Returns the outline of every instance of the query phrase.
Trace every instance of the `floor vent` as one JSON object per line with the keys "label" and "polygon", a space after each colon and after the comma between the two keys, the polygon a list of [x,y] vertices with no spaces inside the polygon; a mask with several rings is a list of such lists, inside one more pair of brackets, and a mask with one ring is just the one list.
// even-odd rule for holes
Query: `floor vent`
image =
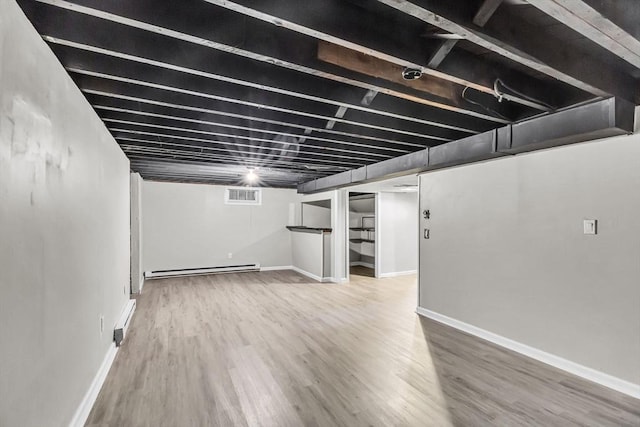
{"label": "floor vent", "polygon": [[148,279],[174,277],[199,275],[234,272],[241,272],[260,271],[260,264],[244,264],[240,265],[233,265],[212,267],[192,268],[185,269],[165,270],[148,271],[144,273],[145,279]]}
{"label": "floor vent", "polygon": [[114,339],[116,346],[120,346],[126,335],[127,330],[131,322],[133,314],[135,310],[136,306],[136,300],[131,298],[127,303],[122,313],[120,318],[115,327],[114,332]]}

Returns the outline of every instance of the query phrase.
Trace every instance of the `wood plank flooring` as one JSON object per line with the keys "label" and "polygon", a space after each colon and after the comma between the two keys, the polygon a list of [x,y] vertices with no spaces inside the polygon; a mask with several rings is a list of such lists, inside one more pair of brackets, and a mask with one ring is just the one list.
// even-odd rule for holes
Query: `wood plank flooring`
{"label": "wood plank flooring", "polygon": [[371,278],[375,277],[375,269],[358,265],[354,266],[350,266],[350,275],[360,276],[371,277]]}
{"label": "wood plank flooring", "polygon": [[86,424],[92,426],[484,426],[640,426],[640,401],[591,383],[415,314],[416,276],[381,279],[353,276],[349,285],[319,284],[289,270],[165,279],[146,282],[126,340],[115,361]]}

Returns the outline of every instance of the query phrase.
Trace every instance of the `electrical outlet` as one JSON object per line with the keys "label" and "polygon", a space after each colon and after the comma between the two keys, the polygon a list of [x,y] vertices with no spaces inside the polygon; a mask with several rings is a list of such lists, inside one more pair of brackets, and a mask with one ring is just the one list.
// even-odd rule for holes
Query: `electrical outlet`
{"label": "electrical outlet", "polygon": [[228,259],[232,259],[233,255],[230,251],[228,254]]}

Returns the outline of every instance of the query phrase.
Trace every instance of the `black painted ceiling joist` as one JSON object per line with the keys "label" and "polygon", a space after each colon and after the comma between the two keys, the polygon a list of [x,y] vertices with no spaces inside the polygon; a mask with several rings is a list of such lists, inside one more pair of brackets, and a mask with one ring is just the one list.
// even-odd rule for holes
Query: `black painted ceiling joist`
{"label": "black painted ceiling joist", "polygon": [[469,41],[504,57],[599,97],[617,96],[635,103],[640,101],[637,97],[637,83],[631,77],[596,59],[587,57],[572,49],[563,47],[562,42],[550,36],[543,38],[526,21],[513,16],[480,30],[474,28],[472,23],[464,18],[459,3],[445,2],[434,0],[377,0],[393,8],[449,32],[460,35]]}
{"label": "black painted ceiling joist", "polygon": [[[374,151],[367,151],[376,156],[390,157],[408,152],[408,149],[396,148],[389,145],[375,145],[321,137],[317,136],[307,135],[301,132],[297,133],[290,133],[285,130],[272,130],[264,128],[250,127],[176,116],[138,110],[130,110],[121,108],[98,105],[94,105],[95,110],[100,111],[102,120],[108,123],[115,122],[120,124],[127,123],[156,127],[160,126],[192,131],[196,133],[201,133],[224,136],[252,137],[257,136],[265,139],[268,135],[276,142],[297,139],[299,144],[313,145],[314,142],[322,142],[330,144],[326,146],[322,145],[324,149],[332,151],[341,151],[347,153],[362,154],[356,148],[368,148]],[[182,127],[185,123],[190,124],[190,128]],[[135,116],[135,122],[130,122],[131,116]]]}
{"label": "black painted ceiling joist", "polygon": [[[296,118],[299,122],[276,120],[281,117],[263,109],[256,110],[254,115],[248,115],[246,111],[233,109],[228,107],[224,110],[207,108],[205,103],[199,103],[199,99],[188,99],[178,96],[163,96],[164,101],[136,96],[129,96],[122,93],[108,92],[85,88],[81,89],[94,107],[104,106],[118,108],[134,108],[140,111],[162,112],[180,117],[209,119],[232,125],[247,124],[258,131],[264,127],[271,129],[281,129],[285,132],[302,130],[304,135],[310,131],[315,135],[327,135],[337,138],[341,141],[354,144],[363,143],[365,148],[370,144],[382,144],[387,147],[408,147],[421,148],[425,145],[436,141],[421,135],[403,134],[392,140],[392,135],[384,135],[374,129],[359,127],[356,134],[317,126],[324,125],[324,121],[303,120]],[[376,149],[376,145],[370,147]]]}
{"label": "black painted ceiling joist", "polygon": [[[485,25],[504,0],[483,0],[472,20],[475,25],[482,27]],[[444,60],[459,40],[458,38],[449,38],[444,40],[438,48],[431,56],[427,65],[431,68],[437,68]]]}
{"label": "black painted ceiling joist", "polygon": [[[498,0],[459,0],[450,3],[431,0],[317,0],[309,3],[291,0],[186,0],[179,2],[148,0],[108,2],[101,0],[17,0],[131,161],[132,170],[141,172],[146,179],[156,179],[243,185],[242,176],[250,168],[260,167],[266,177],[259,185],[293,187],[302,182],[334,175],[356,179],[388,166],[414,162],[413,154],[432,147],[434,158],[449,148],[434,148],[446,142],[458,141],[546,111],[592,99],[594,94],[614,93],[631,98],[638,97],[640,70],[634,65],[639,36],[633,16],[640,16],[640,4],[627,0],[604,7],[596,0],[575,0],[582,7],[574,12],[584,22],[591,23],[581,8],[597,9],[609,20],[598,31],[576,28],[586,34],[546,27],[551,19],[530,5]],[[437,49],[443,36],[458,41],[431,66],[426,65]],[[620,28],[626,40],[604,48],[593,37],[608,37]],[[402,79],[404,67],[418,67],[425,76],[413,84]],[[407,14],[403,8],[412,6],[435,12],[437,17]],[[562,63],[566,51],[573,64]],[[620,17],[621,3],[630,9]],[[558,0],[536,0],[547,5]],[[564,14],[567,23],[577,19]],[[542,46],[551,52],[536,53]]]}
{"label": "black painted ceiling joist", "polygon": [[[288,2],[284,0],[266,0],[258,2],[251,0],[202,0],[281,27],[336,44],[401,65],[421,68],[424,73],[493,95],[495,78],[501,77],[528,96],[523,98],[517,94],[512,94],[506,98],[524,105],[532,106],[530,98],[541,99],[548,105],[562,106],[561,88],[538,81],[516,71],[507,69],[499,64],[487,62],[464,52],[455,52],[455,61],[447,60],[437,70],[426,67],[431,52],[438,48],[438,44],[428,47],[428,41],[422,37],[425,25],[418,25],[417,20],[412,17],[393,13],[393,9],[383,10],[383,14],[371,17],[351,3],[337,0],[318,0],[311,2]],[[330,14],[332,19],[321,19]],[[379,31],[372,36],[372,31]],[[461,7],[457,3],[453,7]]]}
{"label": "black painted ceiling joist", "polygon": [[[480,118],[491,121],[504,122],[502,118],[470,103],[463,103],[413,90],[378,79],[336,68],[316,59],[317,42],[313,39],[257,21],[254,25],[262,26],[249,31],[241,32],[245,25],[245,19],[239,15],[219,8],[216,13],[225,15],[217,18],[225,21],[225,32],[220,31],[221,26],[212,26],[205,34],[193,35],[189,26],[177,30],[172,27],[163,27],[175,22],[156,18],[155,23],[127,18],[117,13],[124,13],[112,7],[109,14],[100,9],[74,6],[71,2],[42,0],[46,4],[58,7],[47,7],[46,19],[36,22],[43,33],[62,40],[70,40],[87,45],[115,51],[127,49],[129,55],[146,57],[151,50],[158,61],[175,61],[175,52],[191,51],[188,56],[179,56],[180,62],[202,69],[202,65],[215,63],[219,69],[223,66],[232,71],[231,75],[246,79],[266,78],[263,67],[280,68],[279,72],[262,83],[268,86],[282,87],[282,81],[278,83],[278,77],[285,82],[292,82],[287,74],[304,74],[347,85],[349,90],[360,89],[358,99],[362,97],[362,90],[375,90],[388,96]],[[116,39],[100,37],[100,27],[110,27],[127,38],[135,38],[138,43],[124,46]],[[171,17],[178,22],[190,22],[195,12],[182,6],[172,11]],[[131,5],[127,11],[137,16],[141,14],[130,11]],[[162,44],[165,49],[157,50],[158,44]],[[296,49],[282,48],[294,45]],[[299,76],[294,80],[300,86]]]}
{"label": "black painted ceiling joist", "polygon": [[[577,0],[567,4],[557,0],[528,0],[529,3],[562,22],[567,23],[573,29],[636,67],[640,69],[640,40],[636,37],[640,37],[640,13],[637,2],[633,0],[600,1],[586,0]],[[617,23],[612,21],[612,18],[625,21],[622,25],[627,24],[628,32]]]}
{"label": "black painted ceiling joist", "polygon": [[[246,111],[248,115],[253,115],[262,110],[268,110],[281,113],[281,117],[286,117],[299,122],[300,118],[321,120],[315,124],[334,120],[346,126],[353,126],[357,129],[366,128],[390,134],[407,135],[434,141],[445,141],[453,139],[450,131],[445,129],[429,127],[421,123],[406,122],[396,118],[376,117],[375,119],[366,114],[358,116],[362,121],[335,118],[332,114],[332,110],[325,105],[310,103],[301,101],[294,104],[299,108],[292,108],[293,102],[277,95],[249,91],[245,92],[243,98],[224,96],[198,90],[198,85],[207,85],[197,79],[178,79],[179,83],[174,82],[176,76],[166,73],[157,73],[153,75],[155,81],[144,81],[122,76],[75,68],[67,68],[82,90],[134,93],[138,94],[153,93],[158,90],[207,100],[207,105],[228,110],[233,108],[230,104],[242,107],[239,111]],[[166,96],[162,94],[161,99]]]}

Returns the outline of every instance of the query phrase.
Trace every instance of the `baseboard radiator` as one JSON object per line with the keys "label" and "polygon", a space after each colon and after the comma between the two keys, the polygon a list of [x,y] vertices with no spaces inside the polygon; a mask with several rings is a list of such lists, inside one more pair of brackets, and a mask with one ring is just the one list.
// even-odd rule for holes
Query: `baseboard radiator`
{"label": "baseboard radiator", "polygon": [[194,268],[167,270],[146,271],[144,274],[145,279],[150,279],[185,276],[201,275],[221,273],[260,271],[260,264],[255,263],[251,264],[232,265],[211,267]]}
{"label": "baseboard radiator", "polygon": [[136,299],[130,299],[127,303],[114,329],[114,340],[117,347],[119,347],[124,339],[127,331],[132,319],[136,306]]}

